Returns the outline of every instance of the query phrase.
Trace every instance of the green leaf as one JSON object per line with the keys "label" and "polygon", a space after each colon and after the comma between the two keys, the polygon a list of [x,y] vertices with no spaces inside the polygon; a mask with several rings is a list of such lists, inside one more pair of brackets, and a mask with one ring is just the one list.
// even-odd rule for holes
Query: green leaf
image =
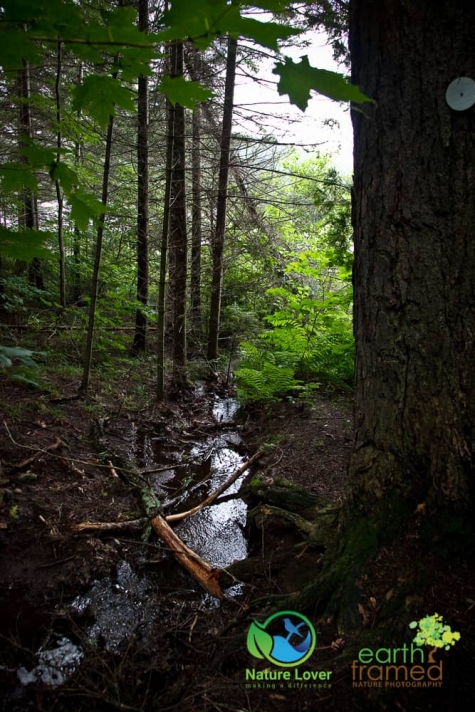
{"label": "green leaf", "polygon": [[[8,367],[12,366],[12,359],[16,359],[26,366],[37,368],[38,364],[33,360],[32,356],[34,356],[35,352],[21,347],[8,347],[0,345],[0,367]],[[38,355],[44,355],[43,353]]]}
{"label": "green leaf", "polygon": [[272,73],[279,75],[278,91],[280,95],[288,94],[291,103],[296,104],[302,111],[306,109],[312,90],[338,101],[350,101],[359,103],[373,101],[361,92],[357,86],[350,84],[342,74],[312,67],[309,63],[308,56],[303,56],[300,63],[294,63],[290,57],[285,57],[285,64],[277,63]]}
{"label": "green leaf", "polygon": [[414,629],[418,626],[418,622],[416,621],[414,621],[409,624],[409,628]]}
{"label": "green leaf", "polygon": [[286,11],[288,7],[288,0],[241,0],[241,5],[244,7],[248,6],[249,7],[262,9],[271,12],[277,13]]}
{"label": "green leaf", "polygon": [[49,167],[55,161],[56,153],[53,148],[44,147],[32,142],[25,146],[21,149],[20,153],[28,159],[28,164],[34,168],[43,168],[47,166]]}
{"label": "green leaf", "polygon": [[[226,0],[194,0],[192,4],[189,0],[172,0],[170,10],[164,15],[164,21],[168,28],[162,35],[162,39],[166,41],[191,38],[196,46],[201,49],[206,49],[216,36],[229,34],[236,37],[243,36],[249,38],[266,47],[278,50],[278,39],[286,39],[292,35],[303,32],[286,24],[280,24],[272,22],[260,22],[254,18],[242,17],[239,6],[233,3],[229,5]],[[277,11],[282,10],[284,4],[279,0],[269,0],[262,4],[269,6],[262,8]]]}
{"label": "green leaf", "polygon": [[23,60],[34,64],[41,63],[41,55],[38,47],[35,46],[26,32],[17,29],[7,23],[0,23],[0,65],[7,72],[14,74],[19,70],[23,68]]}
{"label": "green leaf", "polygon": [[227,4],[226,0],[193,0],[192,4],[189,0],[172,0],[169,10],[164,14],[164,23],[168,28],[163,34],[163,40],[168,41],[176,39],[192,38],[196,45],[203,49],[209,46],[216,35],[226,33],[226,21],[229,13],[239,14],[239,10]]}
{"label": "green leaf", "polygon": [[45,8],[45,4],[44,0],[3,0],[2,5],[5,15],[5,21],[12,22],[24,23],[32,21],[36,17],[41,15]]}
{"label": "green leaf", "polygon": [[28,262],[36,258],[43,258],[48,257],[50,253],[44,246],[45,241],[53,237],[52,233],[29,229],[24,231],[14,231],[0,226],[0,253],[24,261]]}
{"label": "green leaf", "polygon": [[42,386],[37,382],[20,374],[15,374],[11,376],[12,380],[13,380],[31,388],[36,389],[42,390]]}
{"label": "green leaf", "polygon": [[148,76],[153,76],[153,72],[149,64],[152,59],[162,55],[153,49],[129,47],[122,50],[119,58],[116,63],[115,68],[120,71],[121,78],[125,81],[135,81],[137,77],[141,75]]}
{"label": "green leaf", "polygon": [[196,82],[187,80],[182,77],[173,78],[166,76],[162,78],[159,89],[161,93],[165,94],[173,105],[177,103],[190,109],[194,109],[198,103],[203,102],[215,95],[210,89]]}
{"label": "green leaf", "polygon": [[270,655],[273,645],[273,639],[258,622],[253,621],[249,629],[247,637],[247,647],[250,654],[257,658],[262,659],[266,658]]}
{"label": "green leaf", "polygon": [[8,162],[3,164],[0,168],[1,185],[3,192],[7,194],[16,191],[23,191],[25,188],[37,193],[38,183],[36,178],[31,171],[31,167],[23,163]]}
{"label": "green leaf", "polygon": [[71,208],[71,219],[76,223],[79,230],[86,230],[90,221],[104,214],[107,209],[102,202],[98,201],[92,195],[85,193],[81,188],[67,196],[67,200]]}
{"label": "green leaf", "polygon": [[53,181],[59,181],[66,195],[68,195],[72,192],[74,188],[79,182],[78,174],[64,163],[55,161],[52,165],[50,171],[50,176]]}
{"label": "green leaf", "polygon": [[279,48],[278,40],[284,40],[293,35],[300,34],[303,30],[272,22],[261,22],[252,18],[239,17],[238,20],[230,16],[228,26],[228,32],[233,35],[246,37],[269,49],[278,50]]}
{"label": "green leaf", "polygon": [[119,80],[109,76],[89,75],[84,80],[82,84],[73,88],[73,110],[77,111],[84,110],[100,124],[104,128],[108,125],[110,117],[116,115],[115,106],[118,106],[127,110],[134,111],[136,106],[132,92],[121,84]]}

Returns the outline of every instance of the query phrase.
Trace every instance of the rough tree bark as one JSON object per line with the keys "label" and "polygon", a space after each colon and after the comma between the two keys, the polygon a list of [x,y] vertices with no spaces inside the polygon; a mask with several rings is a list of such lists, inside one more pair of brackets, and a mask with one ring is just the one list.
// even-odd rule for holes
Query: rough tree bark
{"label": "rough tree bark", "polygon": [[[356,342],[355,444],[350,462],[347,494],[334,549],[327,552],[324,569],[315,575],[315,582],[299,594],[295,606],[338,616],[343,631],[362,629],[358,606],[365,595],[364,575],[378,553],[380,564],[389,548],[417,538],[420,588],[430,587],[448,561],[442,557],[461,553],[473,540],[475,411],[474,353],[475,313],[473,303],[475,195],[471,181],[475,168],[475,147],[471,139],[475,129],[475,108],[456,113],[446,104],[445,93],[450,81],[461,76],[475,77],[475,58],[470,31],[475,20],[475,6],[469,0],[443,1],[436,7],[428,0],[353,0],[351,8],[350,43],[353,81],[377,103],[353,112],[355,146],[353,219],[355,246],[354,275],[354,326]],[[414,561],[400,561],[401,582],[413,576]]]}
{"label": "rough tree bark", "polygon": [[379,514],[380,533],[388,532],[413,513],[416,506],[425,502],[426,516],[433,515],[438,529],[463,531],[474,506],[475,389],[473,340],[475,331],[473,280],[475,272],[475,193],[472,186],[475,167],[475,108],[454,112],[444,98],[449,83],[459,76],[475,77],[472,29],[475,22],[475,4],[469,0],[442,0],[435,9],[431,0],[353,0],[350,35],[353,81],[377,103],[371,108],[353,112],[355,139],[354,187],[356,387],[356,440],[349,473],[349,517]]}

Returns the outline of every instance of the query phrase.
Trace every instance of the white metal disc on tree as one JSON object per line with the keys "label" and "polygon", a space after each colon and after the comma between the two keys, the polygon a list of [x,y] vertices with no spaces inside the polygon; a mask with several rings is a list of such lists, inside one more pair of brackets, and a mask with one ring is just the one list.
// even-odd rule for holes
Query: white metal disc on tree
{"label": "white metal disc on tree", "polygon": [[475,82],[473,79],[466,77],[459,77],[451,82],[448,87],[446,93],[446,100],[450,108],[456,111],[463,111],[469,108],[475,104]]}

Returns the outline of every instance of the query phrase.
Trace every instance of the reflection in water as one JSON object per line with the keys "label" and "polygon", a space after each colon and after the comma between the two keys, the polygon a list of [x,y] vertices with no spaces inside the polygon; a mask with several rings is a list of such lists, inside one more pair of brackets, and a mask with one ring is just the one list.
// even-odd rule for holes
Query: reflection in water
{"label": "reflection in water", "polygon": [[[108,579],[95,582],[87,595],[77,597],[72,605],[75,612],[92,614],[95,620],[88,630],[89,637],[94,640],[102,640],[107,650],[116,652],[124,641],[139,629],[142,637],[147,637],[160,615],[169,615],[168,605],[173,601],[186,601],[186,606],[213,607],[220,604],[200,589],[169,555],[161,558],[159,564],[142,576],[136,574],[128,562],[123,561],[118,569],[116,580]],[[159,471],[148,474],[148,481],[162,500],[171,498],[183,491],[183,497],[174,512],[185,511],[195,506],[223,484],[242,464],[244,459],[235,449],[242,443],[239,434],[231,427],[224,427],[222,434],[195,439],[187,443],[182,441],[172,450],[170,441],[155,437],[153,432],[136,430],[131,433],[130,455],[140,468]],[[247,513],[247,505],[237,497],[207,507],[177,525],[176,530],[181,539],[211,565],[222,568],[247,556],[247,542],[243,534]],[[213,408],[213,416],[224,426],[232,426],[232,419],[238,408],[238,403],[231,399],[217,399]],[[227,497],[238,492],[242,477],[220,496]],[[237,585],[229,593],[236,596],[241,592]],[[162,551],[160,542],[156,551]],[[141,564],[147,565],[146,557]]]}
{"label": "reflection in water", "polygon": [[224,399],[218,399],[213,406],[213,416],[218,423],[227,424],[232,424],[234,416],[239,408],[239,403],[231,398],[226,398]]}
{"label": "reflection in water", "polygon": [[87,595],[77,597],[72,604],[72,609],[78,613],[90,612],[95,616],[95,622],[88,628],[88,635],[90,639],[97,640],[102,637],[106,649],[113,652],[117,651],[124,640],[140,627],[142,632],[146,632],[151,626],[154,619],[154,614],[159,612],[153,608],[157,602],[153,594],[152,583],[145,577],[141,578],[134,572],[129,563],[123,561],[118,569],[116,581],[105,579],[95,582]]}
{"label": "reflection in water", "polygon": [[246,523],[247,507],[242,500],[233,500],[206,508],[179,524],[176,528],[177,533],[191,548],[211,565],[223,568],[235,561],[245,558],[247,554],[247,543],[242,530]]}

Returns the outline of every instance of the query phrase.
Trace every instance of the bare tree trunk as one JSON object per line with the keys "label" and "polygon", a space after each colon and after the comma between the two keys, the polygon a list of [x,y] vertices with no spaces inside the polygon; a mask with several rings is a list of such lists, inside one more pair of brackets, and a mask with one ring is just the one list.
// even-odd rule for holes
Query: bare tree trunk
{"label": "bare tree trunk", "polygon": [[[62,308],[66,308],[66,281],[65,258],[65,250],[63,228],[63,211],[64,201],[59,180],[55,179],[55,184],[58,207],[58,225],[57,230],[58,238],[59,260],[59,288],[60,296],[59,301]],[[61,129],[61,107],[60,86],[62,66],[62,44],[58,40],[57,49],[57,66],[55,86],[56,113],[57,135],[57,153],[56,162],[58,166],[61,159],[62,138]]]}
{"label": "bare tree trunk", "polygon": [[[23,61],[23,66],[18,73],[18,82],[19,96],[21,99],[19,111],[20,144],[22,148],[27,146],[32,137],[31,117],[30,106],[30,74],[28,62]],[[27,229],[37,229],[38,225],[35,198],[31,189],[25,188],[22,199],[22,213],[20,217],[20,223]],[[38,258],[34,258],[28,268],[28,276],[30,283],[35,285],[39,289],[44,289],[44,285],[42,273],[41,263]],[[29,159],[23,158],[26,163]]]}
{"label": "bare tree trunk", "polygon": [[207,357],[209,361],[216,359],[218,355],[218,345],[221,305],[221,298],[223,274],[223,263],[226,217],[227,194],[229,167],[229,159],[231,135],[236,64],[237,40],[229,38],[226,71],[222,134],[221,141],[220,169],[218,183],[218,191],[216,225],[212,249],[213,253],[213,264]]}
{"label": "bare tree trunk", "polygon": [[[102,251],[105,216],[105,212],[100,216],[97,231],[94,266],[91,289],[91,297],[89,315],[84,367],[82,382],[80,387],[80,391],[87,392],[89,386],[92,358],[96,309],[98,295],[99,279]],[[106,138],[104,168],[103,171],[102,202],[105,208],[107,206],[111,160],[114,117],[110,115]]]}
{"label": "bare tree trunk", "polygon": [[[71,297],[73,304],[79,301],[81,294],[81,232],[76,223],[74,227],[73,244],[73,263],[72,286],[72,292]],[[82,160],[82,147],[79,141],[76,141],[75,146],[75,167],[78,168]],[[79,63],[77,77],[77,83],[80,84],[82,80],[82,63]],[[80,116],[80,110],[77,113],[78,119]]]}
{"label": "bare tree trunk", "polygon": [[[137,231],[137,301],[146,306],[148,302],[149,280],[149,251],[148,240],[149,218],[149,198],[148,194],[149,186],[148,145],[148,77],[140,76],[138,80],[138,117],[137,154],[138,164]],[[145,351],[146,347],[147,325],[147,315],[137,308],[135,323],[136,328],[132,350],[136,353]],[[139,16],[139,29],[146,33],[149,28],[149,0],[139,0],[138,6]]]}
{"label": "bare tree trunk", "polygon": [[[179,388],[184,387],[187,382],[186,325],[187,289],[187,235],[186,212],[185,169],[185,114],[183,106],[176,104],[174,111],[174,131],[171,188],[170,213],[170,249],[174,268],[173,283],[173,381],[175,386]],[[172,76],[183,76],[183,46],[182,42],[175,42],[171,48]]]}
{"label": "bare tree trunk", "polygon": [[192,154],[192,228],[190,292],[192,332],[195,339],[199,339],[202,330],[201,309],[201,262],[202,228],[201,219],[202,215],[201,194],[201,129],[200,125],[201,117],[200,107],[198,105],[193,113]]}
{"label": "bare tree trunk", "polygon": [[162,401],[165,396],[165,337],[166,315],[166,286],[170,207],[171,181],[174,135],[175,107],[167,100],[168,125],[167,132],[166,176],[162,233],[160,255],[160,269],[158,303],[158,320],[157,329],[158,333],[157,356],[157,400]]}

